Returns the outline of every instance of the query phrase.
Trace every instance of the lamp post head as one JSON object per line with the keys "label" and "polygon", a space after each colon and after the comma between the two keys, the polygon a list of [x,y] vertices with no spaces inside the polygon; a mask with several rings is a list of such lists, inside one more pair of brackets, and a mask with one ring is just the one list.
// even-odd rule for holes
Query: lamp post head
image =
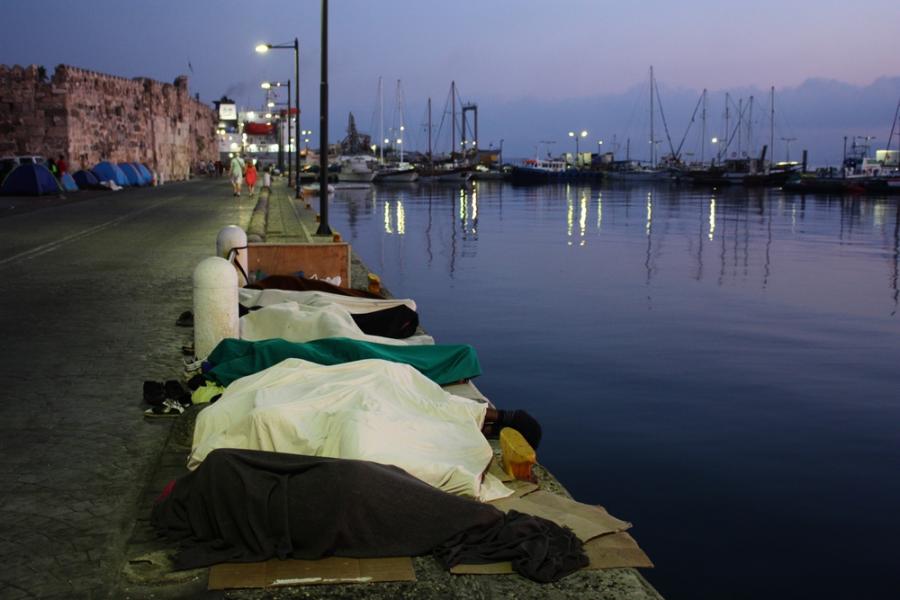
{"label": "lamp post head", "polygon": [[260,85],[261,88],[265,90],[267,90],[271,88],[272,86],[273,85],[269,82],[262,82]]}
{"label": "lamp post head", "polygon": [[580,135],[582,138],[587,137],[588,133],[586,130],[582,130],[580,133]]}
{"label": "lamp post head", "polygon": [[262,54],[266,53],[270,50],[271,46],[270,44],[262,43],[260,44],[259,44],[255,47],[255,51]]}
{"label": "lamp post head", "polygon": [[568,134],[569,137],[575,137],[575,132],[573,131],[569,131]]}

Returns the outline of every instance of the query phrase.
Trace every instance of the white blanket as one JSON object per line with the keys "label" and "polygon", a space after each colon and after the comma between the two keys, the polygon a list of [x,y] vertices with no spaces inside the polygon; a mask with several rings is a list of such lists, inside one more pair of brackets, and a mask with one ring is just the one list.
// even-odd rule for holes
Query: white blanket
{"label": "white blanket", "polygon": [[402,339],[398,339],[365,334],[354,321],[351,315],[345,308],[336,305],[316,306],[301,305],[294,302],[283,302],[253,311],[240,318],[240,334],[242,339],[256,341],[276,338],[280,338],[293,342],[303,342],[332,337],[342,337],[364,341],[394,345],[421,345],[434,344],[433,337],[425,335],[417,335]]}
{"label": "white blanket", "polygon": [[275,366],[233,382],[217,402],[199,413],[195,426],[194,445],[187,467],[194,469],[216,448],[254,449],[306,455],[368,460],[397,466],[424,481],[447,492],[488,500],[509,495],[511,491],[490,475],[482,476],[492,458],[492,449],[480,431],[488,405],[449,394],[408,365],[373,359],[330,366],[324,366],[299,359],[288,359]]}
{"label": "white blanket", "polygon": [[239,302],[245,306],[266,306],[286,302],[295,302],[302,305],[315,306],[340,305],[353,314],[362,314],[404,305],[414,311],[416,310],[416,303],[410,299],[376,299],[348,296],[318,291],[302,291],[271,289],[262,290],[242,288],[239,292]]}

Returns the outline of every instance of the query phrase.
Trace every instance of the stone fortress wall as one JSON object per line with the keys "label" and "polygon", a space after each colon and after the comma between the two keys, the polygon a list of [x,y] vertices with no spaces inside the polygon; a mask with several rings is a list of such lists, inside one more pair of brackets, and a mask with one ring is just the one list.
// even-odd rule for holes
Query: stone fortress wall
{"label": "stone fortress wall", "polygon": [[187,76],[179,76],[172,85],[145,78],[128,79],[60,64],[51,77],[42,76],[40,68],[34,65],[25,67],[0,65],[0,156],[34,154],[50,157],[65,155],[73,170],[91,167],[101,160],[143,162],[168,179],[185,179],[197,161],[217,160],[218,156],[215,130],[217,119],[213,109],[190,96]]}

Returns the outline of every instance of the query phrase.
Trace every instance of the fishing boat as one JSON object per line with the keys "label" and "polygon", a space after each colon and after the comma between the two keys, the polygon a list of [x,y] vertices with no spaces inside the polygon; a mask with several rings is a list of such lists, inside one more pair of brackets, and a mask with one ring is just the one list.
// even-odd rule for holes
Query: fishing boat
{"label": "fishing boat", "polygon": [[574,177],[575,170],[568,167],[566,161],[559,159],[545,159],[536,158],[524,160],[521,165],[513,165],[510,174],[510,182],[514,185],[529,185],[556,182]]}
{"label": "fishing boat", "polygon": [[392,165],[386,165],[380,168],[376,171],[374,181],[377,183],[411,183],[416,182],[419,178],[419,174],[411,163],[403,161]]}
{"label": "fishing boat", "polygon": [[376,174],[374,157],[363,155],[353,155],[349,156],[344,156],[339,159],[340,169],[338,173],[338,181],[342,183],[371,183],[374,179]]}

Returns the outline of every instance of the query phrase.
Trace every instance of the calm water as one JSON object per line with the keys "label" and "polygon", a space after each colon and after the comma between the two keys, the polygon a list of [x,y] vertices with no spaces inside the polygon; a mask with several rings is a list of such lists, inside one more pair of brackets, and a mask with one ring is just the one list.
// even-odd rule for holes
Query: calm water
{"label": "calm water", "polygon": [[658,567],[644,573],[668,598],[845,598],[900,597],[900,317],[898,313],[898,213],[896,200],[803,197],[763,191],[730,190],[723,193],[663,187],[565,186],[526,188],[481,183],[474,192],[427,186],[338,193],[332,204],[332,223],[396,295],[417,299],[423,322],[441,343],[473,343],[486,371],[477,383],[500,407],[524,407],[541,419],[546,434],[538,455],[581,501],[605,505],[612,513],[636,524],[632,532]]}

